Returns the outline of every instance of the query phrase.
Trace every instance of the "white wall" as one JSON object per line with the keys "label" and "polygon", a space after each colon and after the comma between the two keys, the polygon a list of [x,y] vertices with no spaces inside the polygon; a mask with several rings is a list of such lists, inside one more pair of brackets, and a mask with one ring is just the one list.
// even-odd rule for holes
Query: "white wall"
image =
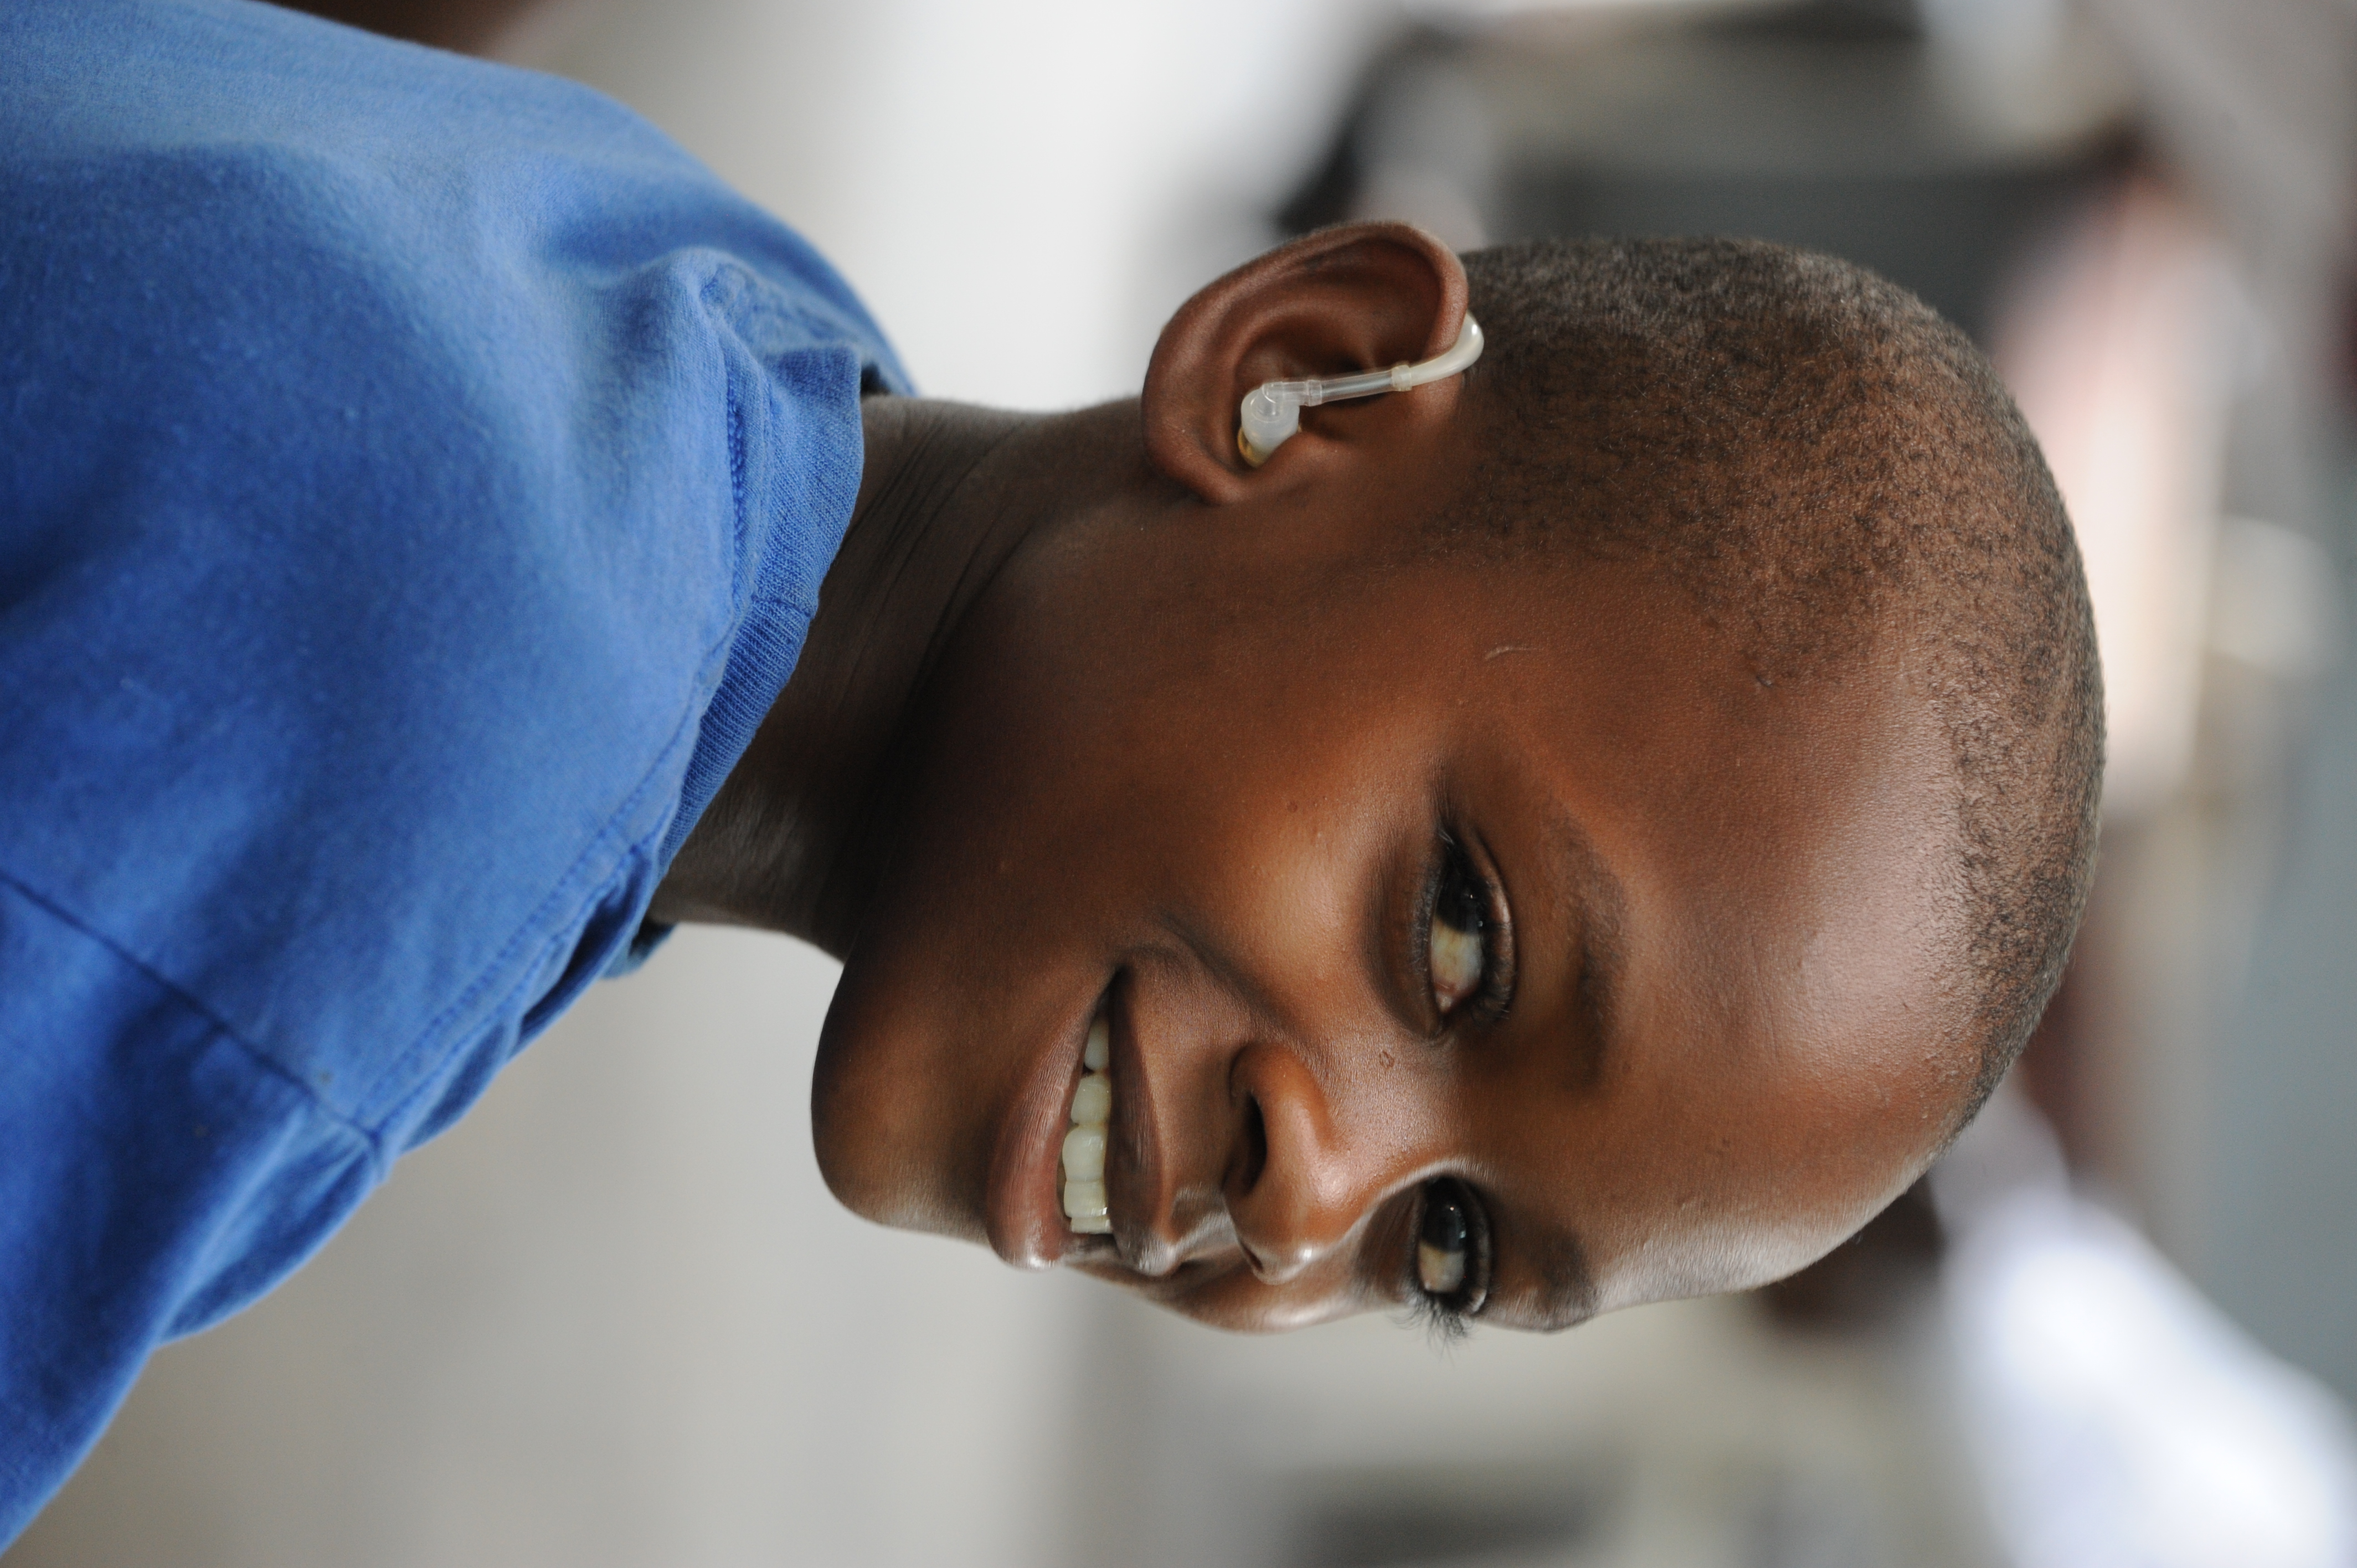
{"label": "white wall", "polygon": [[1024,407],[1071,406],[1135,390],[1160,323],[1187,293],[1265,242],[1254,210],[1282,195],[1318,150],[1364,47],[1391,24],[1392,8],[1372,0],[877,0],[856,5],[800,0],[587,0],[518,38],[511,53],[604,87],[650,115],[732,182],[811,236],[866,295],[929,393]]}

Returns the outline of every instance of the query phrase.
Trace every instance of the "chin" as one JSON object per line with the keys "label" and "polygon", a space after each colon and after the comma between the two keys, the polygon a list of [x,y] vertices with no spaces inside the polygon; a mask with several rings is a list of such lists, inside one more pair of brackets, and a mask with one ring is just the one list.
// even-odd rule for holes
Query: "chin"
{"label": "chin", "polygon": [[979,1224],[961,1218],[947,1194],[947,1172],[920,1155],[920,1151],[940,1151],[941,1139],[926,1136],[922,1107],[897,1089],[908,1074],[895,1070],[880,1042],[845,1015],[841,990],[823,1030],[813,1074],[810,1111],[813,1149],[822,1177],[837,1201],[865,1219],[893,1228],[978,1240]]}

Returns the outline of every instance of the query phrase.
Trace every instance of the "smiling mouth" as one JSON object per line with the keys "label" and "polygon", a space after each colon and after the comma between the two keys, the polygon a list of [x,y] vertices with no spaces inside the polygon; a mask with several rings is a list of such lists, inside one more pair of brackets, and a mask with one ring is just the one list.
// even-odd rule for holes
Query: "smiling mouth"
{"label": "smiling mouth", "polygon": [[1072,1232],[1084,1235],[1109,1234],[1112,1230],[1104,1176],[1107,1134],[1113,1111],[1113,1086],[1108,1071],[1110,1061],[1110,1024],[1102,1009],[1090,1024],[1082,1053],[1083,1074],[1075,1087],[1069,1112],[1070,1123],[1060,1148],[1060,1190],[1063,1213]]}

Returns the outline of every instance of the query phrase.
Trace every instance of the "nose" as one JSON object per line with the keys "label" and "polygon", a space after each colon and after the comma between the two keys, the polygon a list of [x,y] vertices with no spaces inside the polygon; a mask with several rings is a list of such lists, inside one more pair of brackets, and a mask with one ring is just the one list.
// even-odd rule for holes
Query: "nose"
{"label": "nose", "polygon": [[1329,1096],[1308,1063],[1279,1047],[1255,1044],[1241,1051],[1232,1066],[1231,1085],[1241,1112],[1238,1132],[1222,1183],[1236,1240],[1258,1277],[1268,1283],[1290,1283],[1350,1242],[1372,1199],[1372,1172],[1379,1152],[1344,1135]]}

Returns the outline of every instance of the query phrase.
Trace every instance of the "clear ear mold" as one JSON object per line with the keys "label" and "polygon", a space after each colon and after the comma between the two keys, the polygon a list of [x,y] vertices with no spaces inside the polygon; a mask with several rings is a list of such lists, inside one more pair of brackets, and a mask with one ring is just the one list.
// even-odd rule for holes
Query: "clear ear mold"
{"label": "clear ear mold", "polygon": [[1469,312],[1453,346],[1438,356],[1417,363],[1401,362],[1388,369],[1329,380],[1276,381],[1261,384],[1242,400],[1237,441],[1240,453],[1250,466],[1257,467],[1298,430],[1301,409],[1328,403],[1407,390],[1461,372],[1480,358],[1485,342],[1480,327]]}

